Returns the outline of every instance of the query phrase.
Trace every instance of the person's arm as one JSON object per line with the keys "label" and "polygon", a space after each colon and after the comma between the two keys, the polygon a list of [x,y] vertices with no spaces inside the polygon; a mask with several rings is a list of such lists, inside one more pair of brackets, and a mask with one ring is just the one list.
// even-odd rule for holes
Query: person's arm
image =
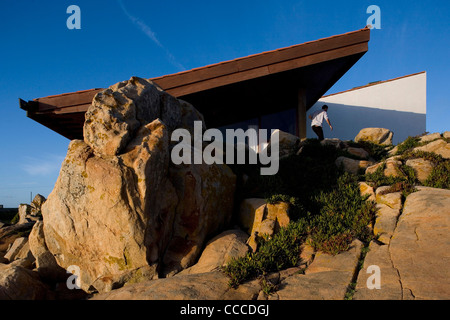
{"label": "person's arm", "polygon": [[331,131],[333,131],[333,128],[329,119],[326,119],[326,120],[330,127]]}
{"label": "person's arm", "polygon": [[313,118],[311,114],[307,117],[311,120],[313,120]]}

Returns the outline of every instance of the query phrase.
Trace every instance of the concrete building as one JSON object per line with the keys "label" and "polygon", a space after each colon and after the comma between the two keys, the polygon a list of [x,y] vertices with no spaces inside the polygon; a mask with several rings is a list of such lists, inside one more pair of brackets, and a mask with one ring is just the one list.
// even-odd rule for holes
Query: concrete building
{"label": "concrete building", "polygon": [[[426,132],[427,92],[427,72],[421,72],[389,80],[376,82],[360,87],[322,97],[308,112],[311,113],[322,108],[324,104],[329,106],[328,114],[334,129],[330,131],[328,125],[324,123],[324,132],[326,138],[338,138],[342,140],[353,140],[362,128],[377,127],[386,128],[394,132],[393,144],[397,144],[403,141],[409,136],[415,136]],[[317,137],[308,125],[307,138],[313,138]]]}
{"label": "concrete building", "polygon": [[[339,93],[323,96],[368,50],[368,44],[370,40],[370,28],[365,28],[360,30],[223,62],[178,73],[150,79],[170,94],[191,103],[203,114],[208,128],[231,129],[241,128],[268,129],[277,129],[297,135],[302,138],[315,138],[307,115],[327,104],[329,108],[328,113],[334,128],[332,133],[324,122],[325,137],[351,141],[363,127],[382,127],[394,131],[394,144],[404,140],[409,136],[419,135],[426,131],[426,73],[422,72],[390,80],[376,82]],[[84,114],[89,107],[94,96],[103,89],[92,89],[50,96],[27,101],[20,100],[20,107],[27,111],[27,116],[69,139],[83,139]],[[249,145],[256,145],[257,141],[250,141]]]}

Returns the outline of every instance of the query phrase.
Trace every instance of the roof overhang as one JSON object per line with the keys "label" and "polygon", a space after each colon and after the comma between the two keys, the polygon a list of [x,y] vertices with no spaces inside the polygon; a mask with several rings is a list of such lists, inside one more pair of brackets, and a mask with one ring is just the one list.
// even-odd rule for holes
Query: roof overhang
{"label": "roof overhang", "polygon": [[[307,111],[321,97],[368,51],[368,43],[370,39],[370,29],[366,28],[361,30],[275,50],[178,73],[150,79],[170,94],[193,104],[204,116],[208,127],[216,127],[252,118],[255,114],[264,115],[291,108],[297,104],[299,89],[303,91]],[[84,115],[95,95],[104,89],[93,89],[35,99],[27,102],[20,99],[20,107],[27,111],[27,116],[36,121],[70,139],[82,139],[83,131]]]}

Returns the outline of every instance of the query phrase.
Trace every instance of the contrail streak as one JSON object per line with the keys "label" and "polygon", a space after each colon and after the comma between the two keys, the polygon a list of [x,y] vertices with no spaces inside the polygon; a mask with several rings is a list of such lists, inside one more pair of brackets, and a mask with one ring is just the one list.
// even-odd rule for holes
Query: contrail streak
{"label": "contrail streak", "polygon": [[130,14],[126,9],[122,1],[123,0],[118,0],[118,2],[122,10],[132,23],[135,25],[149,38],[159,47],[164,50],[167,57],[170,63],[179,69],[184,70],[186,70],[186,68],[176,60],[176,58],[169,52],[167,48],[164,47],[158,39],[155,34],[147,24],[138,18]]}

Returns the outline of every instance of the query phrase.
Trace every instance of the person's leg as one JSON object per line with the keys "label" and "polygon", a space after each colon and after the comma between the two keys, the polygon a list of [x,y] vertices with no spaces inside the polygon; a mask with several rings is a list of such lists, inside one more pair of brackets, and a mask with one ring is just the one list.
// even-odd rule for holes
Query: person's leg
{"label": "person's leg", "polygon": [[315,132],[318,137],[319,141],[323,141],[324,140],[324,136],[322,127],[318,126],[313,126],[312,128],[314,132]]}
{"label": "person's leg", "polygon": [[317,130],[318,127],[316,126],[312,126],[312,129],[314,132],[318,137],[319,139],[319,134]]}
{"label": "person's leg", "polygon": [[318,127],[319,136],[319,140],[322,141],[324,140],[324,136],[323,129],[322,127]]}

